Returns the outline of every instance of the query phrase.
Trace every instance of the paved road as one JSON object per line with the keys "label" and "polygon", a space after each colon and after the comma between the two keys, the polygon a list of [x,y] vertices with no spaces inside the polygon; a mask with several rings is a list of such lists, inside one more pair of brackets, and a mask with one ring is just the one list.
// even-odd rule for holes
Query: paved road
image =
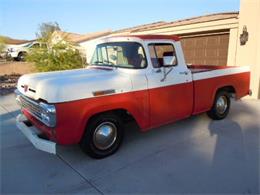
{"label": "paved road", "polygon": [[77,146],[60,147],[57,156],[38,151],[32,146],[15,126],[15,118],[18,108],[14,102],[14,95],[0,97],[0,103],[1,127],[0,131],[1,143],[1,193],[95,193],[99,194],[114,193],[250,193],[254,194],[259,193],[260,121],[260,101],[248,100],[233,102],[231,112],[227,119],[218,122],[212,121],[204,114],[197,116],[141,134],[133,124],[127,124],[126,138],[122,147],[115,155],[102,160],[94,160],[83,154]]}

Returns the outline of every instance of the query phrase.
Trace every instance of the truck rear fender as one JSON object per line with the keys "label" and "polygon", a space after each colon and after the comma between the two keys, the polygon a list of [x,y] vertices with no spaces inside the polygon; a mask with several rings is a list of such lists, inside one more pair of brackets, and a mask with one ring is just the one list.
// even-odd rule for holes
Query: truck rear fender
{"label": "truck rear fender", "polygon": [[214,94],[213,98],[215,98],[216,94],[220,91],[225,91],[229,93],[230,95],[230,97],[235,98],[236,96],[236,91],[234,87],[235,86],[228,85],[230,86],[224,86],[217,89]]}
{"label": "truck rear fender", "polygon": [[221,91],[225,91],[229,93],[230,95],[230,97],[235,97],[236,91],[234,87],[235,86],[229,85],[225,86],[219,86],[215,88],[214,93],[212,93],[211,102],[210,106],[211,104],[211,108],[213,104],[217,93]]}

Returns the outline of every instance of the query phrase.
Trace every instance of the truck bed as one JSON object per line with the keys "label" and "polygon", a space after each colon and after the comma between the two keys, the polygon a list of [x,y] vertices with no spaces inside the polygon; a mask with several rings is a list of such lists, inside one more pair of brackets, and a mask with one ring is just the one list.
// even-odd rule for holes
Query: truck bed
{"label": "truck bed", "polygon": [[191,70],[192,74],[198,73],[211,71],[216,70],[223,69],[234,68],[231,66],[222,66],[206,65],[188,65],[186,66],[190,69],[188,70]]}
{"label": "truck bed", "polygon": [[232,91],[236,94],[236,98],[240,98],[248,94],[249,94],[249,87],[250,73],[249,67],[245,66],[223,66],[201,65],[187,65],[188,69],[191,71],[192,75],[194,95],[194,109],[193,113],[195,114],[209,110],[211,107],[216,93],[218,89],[224,86],[227,87],[231,87]]}

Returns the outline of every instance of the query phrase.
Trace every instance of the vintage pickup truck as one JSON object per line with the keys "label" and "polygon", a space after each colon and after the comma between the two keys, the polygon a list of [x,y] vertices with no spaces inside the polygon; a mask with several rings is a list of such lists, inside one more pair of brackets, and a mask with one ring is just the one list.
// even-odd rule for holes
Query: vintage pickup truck
{"label": "vintage pickup truck", "polygon": [[31,74],[25,75],[19,79],[17,87],[17,101],[21,106],[22,113],[17,117],[17,126],[32,143],[38,149],[55,154],[57,150],[57,145],[79,144],[84,152],[95,158],[103,158],[116,152],[123,140],[125,120],[133,119],[143,132],[196,114],[206,112],[211,119],[218,120],[225,118],[229,112],[230,104],[230,98],[238,99],[251,93],[249,88],[250,72],[248,67],[215,66],[201,65],[186,65],[179,38],[175,36],[165,35],[134,35],[111,37],[100,40],[93,55],[91,65],[84,69]]}

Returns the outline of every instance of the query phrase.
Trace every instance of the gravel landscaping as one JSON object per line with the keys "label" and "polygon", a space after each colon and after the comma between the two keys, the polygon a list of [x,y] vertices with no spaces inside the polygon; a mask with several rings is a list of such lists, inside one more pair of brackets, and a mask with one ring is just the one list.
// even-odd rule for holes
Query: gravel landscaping
{"label": "gravel landscaping", "polygon": [[21,75],[19,74],[12,74],[10,75],[0,75],[0,95],[3,96],[1,95],[6,95],[12,93],[13,93],[16,88],[17,82],[18,80]]}

